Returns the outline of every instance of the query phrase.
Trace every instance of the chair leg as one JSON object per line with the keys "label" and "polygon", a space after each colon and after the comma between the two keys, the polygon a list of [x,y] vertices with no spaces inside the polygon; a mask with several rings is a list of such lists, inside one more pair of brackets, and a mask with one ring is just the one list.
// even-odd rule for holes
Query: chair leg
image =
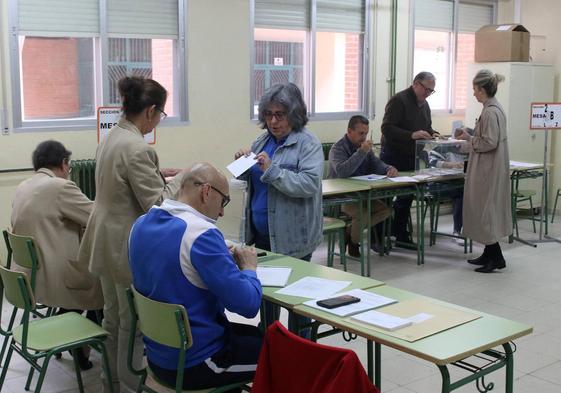
{"label": "chair leg", "polygon": [[558,200],[559,197],[561,193],[561,189],[558,189],[557,192],[555,199],[555,200],[552,213],[551,223],[555,222],[554,221],[555,214],[557,206]]}
{"label": "chair leg", "polygon": [[32,368],[31,366],[30,368],[26,382],[25,386],[25,390],[28,391],[30,388],[31,383],[33,378],[34,370],[33,366]]}
{"label": "chair leg", "polygon": [[530,206],[531,217],[533,228],[534,233],[536,233],[536,227],[534,215],[534,209],[532,199],[532,197],[531,196],[529,200]]}
{"label": "chair leg", "polygon": [[[102,357],[102,366],[106,377],[106,381],[109,387],[109,389],[110,393],[114,393],[112,378],[110,369],[109,364],[109,360],[108,358],[106,349],[104,341],[100,341],[96,346],[101,353]],[[140,385],[139,383],[139,387],[144,384],[144,382],[146,378],[146,374],[145,373],[142,380]]]}
{"label": "chair leg", "polygon": [[347,271],[346,253],[345,244],[345,227],[344,227],[339,231],[338,235],[339,239],[339,255],[341,262],[342,263],[344,267],[344,271]]}
{"label": "chair leg", "polygon": [[333,247],[333,242],[332,233],[328,233],[327,236],[327,242],[328,240],[327,249],[327,265],[328,267],[332,267],[333,265],[333,250],[332,245]]}
{"label": "chair leg", "polygon": [[78,360],[78,354],[77,352],[78,350],[79,349],[75,348],[71,350],[71,356],[72,354],[77,381],[80,393],[84,393],[83,383],[82,379],[81,372]]}
{"label": "chair leg", "polygon": [[45,358],[40,371],[38,381],[35,389],[35,393],[39,393],[41,390],[44,379],[46,375],[46,370],[47,370],[51,355],[47,355]]}
{"label": "chair leg", "polygon": [[8,350],[5,361],[4,361],[3,365],[2,372],[0,375],[0,391],[2,387],[7,373],[7,372],[13,351],[11,344],[12,337],[9,337],[10,342],[8,346]]}
{"label": "chair leg", "polygon": [[[8,344],[10,340],[10,336],[6,335],[0,351],[0,366],[1,364],[6,350],[8,346]],[[17,310],[19,310],[15,307],[14,306],[6,331],[11,331],[14,325],[15,319],[17,315]]]}

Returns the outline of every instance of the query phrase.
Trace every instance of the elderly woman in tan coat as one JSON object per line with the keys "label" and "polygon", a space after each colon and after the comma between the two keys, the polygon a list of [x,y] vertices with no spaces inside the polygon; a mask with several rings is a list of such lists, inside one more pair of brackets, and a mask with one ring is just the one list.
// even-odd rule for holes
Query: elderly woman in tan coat
{"label": "elderly woman in tan coat", "polygon": [[[107,344],[114,390],[127,393],[136,391],[138,379],[127,367],[127,354],[130,326],[130,315],[125,290],[133,283],[128,260],[128,239],[131,227],[135,220],[155,205],[159,205],[166,198],[174,198],[180,186],[181,176],[177,175],[166,183],[165,177],[177,174],[178,170],[160,170],[158,156],[155,150],[144,141],[143,136],[153,130],[166,115],[164,111],[167,97],[167,91],[156,81],[139,77],[125,77],[119,81],[118,87],[122,100],[123,117],[96,149],[96,199],[79,252],[79,260],[89,264],[90,271],[100,277],[105,304],[103,326],[110,334]],[[133,363],[137,368],[141,365],[143,348],[141,340],[136,340]]]}
{"label": "elderly woman in tan coat", "polygon": [[505,78],[488,70],[480,70],[473,80],[473,89],[475,98],[484,106],[475,128],[473,137],[464,128],[456,138],[467,140],[470,153],[464,189],[463,220],[463,234],[468,237],[485,245],[483,253],[480,257],[467,261],[472,264],[481,266],[474,271],[487,273],[507,267],[499,243],[500,239],[510,235],[512,231],[511,202],[509,171],[509,160],[507,138],[506,117],[501,106],[495,97],[498,83]]}
{"label": "elderly woman in tan coat", "polygon": [[[13,199],[11,220],[12,230],[15,234],[33,237],[38,250],[40,267],[37,272],[35,296],[39,303],[53,307],[79,311],[89,309],[88,318],[98,322],[94,310],[100,310],[103,306],[103,299],[99,280],[89,272],[87,264],[79,264],[77,260],[81,230],[85,227],[93,207],[93,202],[88,199],[72,181],[68,180],[70,152],[60,142],[49,140],[39,144],[33,153],[32,158],[35,174],[30,178],[22,182],[17,188]],[[79,355],[80,366],[84,369],[92,367],[81,351]],[[24,267],[19,269],[16,262],[14,268],[25,271]]]}

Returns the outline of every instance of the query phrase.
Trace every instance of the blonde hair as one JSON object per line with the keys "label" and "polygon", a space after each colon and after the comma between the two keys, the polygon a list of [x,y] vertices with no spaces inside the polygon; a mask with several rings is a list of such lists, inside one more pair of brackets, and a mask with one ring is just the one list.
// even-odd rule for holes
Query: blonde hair
{"label": "blonde hair", "polygon": [[488,69],[484,69],[479,71],[476,75],[473,80],[473,85],[478,87],[484,89],[488,97],[494,97],[497,91],[498,84],[505,80],[504,76],[500,74],[495,73]]}

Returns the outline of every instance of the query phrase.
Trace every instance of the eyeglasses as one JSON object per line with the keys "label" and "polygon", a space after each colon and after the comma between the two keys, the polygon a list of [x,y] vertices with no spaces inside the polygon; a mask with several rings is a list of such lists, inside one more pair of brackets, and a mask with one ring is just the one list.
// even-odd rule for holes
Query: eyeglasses
{"label": "eyeglasses", "polygon": [[268,121],[270,121],[275,117],[278,122],[282,121],[286,119],[287,113],[282,111],[274,112],[266,111],[264,114],[265,119]]}
{"label": "eyeglasses", "polygon": [[205,183],[198,182],[194,183],[195,186],[199,186],[203,185],[208,184],[210,188],[220,194],[222,198],[221,207],[224,208],[229,204],[231,200],[229,195],[226,195],[216,188],[209,183]]}
{"label": "eyeglasses", "polygon": [[419,81],[416,81],[424,88],[425,92],[426,95],[429,96],[435,93],[436,91],[436,90],[426,87],[424,84]]}
{"label": "eyeglasses", "polygon": [[161,109],[157,107],[155,109],[159,111],[160,113],[161,111],[161,116],[160,114],[161,120],[164,120],[168,115]]}

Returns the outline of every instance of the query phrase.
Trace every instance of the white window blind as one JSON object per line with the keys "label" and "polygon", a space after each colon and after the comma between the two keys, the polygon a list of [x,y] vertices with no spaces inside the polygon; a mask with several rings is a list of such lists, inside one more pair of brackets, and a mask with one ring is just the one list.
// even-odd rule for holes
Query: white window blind
{"label": "white window blind", "polygon": [[99,32],[99,2],[95,0],[20,0],[18,3],[18,22],[20,35],[39,36],[60,36],[67,37],[72,36],[97,35]]}
{"label": "white window blind", "polygon": [[316,27],[318,31],[343,32],[365,32],[365,4],[364,0],[318,0],[316,5],[317,19]]}
{"label": "white window blind", "polygon": [[493,6],[491,5],[476,4],[460,3],[459,8],[459,32],[475,32],[481,27],[493,23]]}
{"label": "white window blind", "polygon": [[158,0],[157,2],[150,0],[108,0],[108,33],[110,37],[135,37],[139,38],[146,37],[154,38],[158,37],[165,38],[177,38],[178,34],[178,0]]}
{"label": "white window blind", "polygon": [[415,0],[415,28],[425,30],[430,30],[451,31],[453,28],[453,2],[449,0]]}
{"label": "white window blind", "polygon": [[309,1],[303,0],[256,0],[254,7],[254,26],[260,28],[275,28],[282,29],[305,30],[309,28]]}

